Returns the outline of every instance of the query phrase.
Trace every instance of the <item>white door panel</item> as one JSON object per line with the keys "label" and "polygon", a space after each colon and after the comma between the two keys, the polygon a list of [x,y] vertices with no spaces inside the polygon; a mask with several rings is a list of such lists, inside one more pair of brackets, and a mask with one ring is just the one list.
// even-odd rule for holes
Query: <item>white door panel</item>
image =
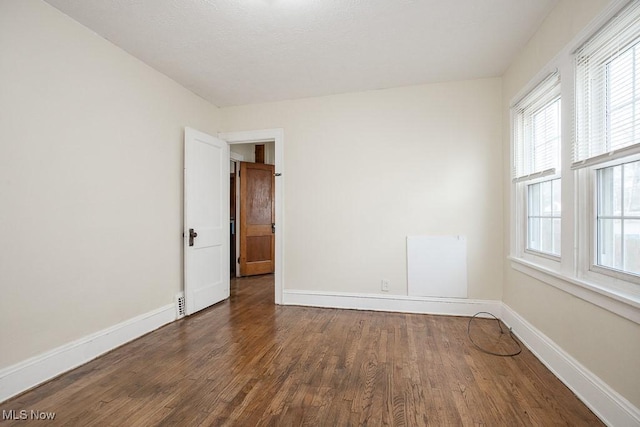
{"label": "white door panel", "polygon": [[[225,299],[229,296],[229,265],[228,261],[229,243],[228,225],[229,221],[229,174],[228,147],[227,143],[214,137],[185,127],[185,162],[184,215],[185,219],[184,242],[185,293],[186,313],[191,314]],[[190,234],[195,236],[192,240]]]}

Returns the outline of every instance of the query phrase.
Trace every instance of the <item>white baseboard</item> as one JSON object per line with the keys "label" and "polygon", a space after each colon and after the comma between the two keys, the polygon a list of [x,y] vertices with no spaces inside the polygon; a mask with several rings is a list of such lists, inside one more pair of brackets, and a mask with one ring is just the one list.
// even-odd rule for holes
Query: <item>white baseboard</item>
{"label": "white baseboard", "polygon": [[502,319],[505,324],[511,327],[514,333],[537,357],[546,366],[566,385],[606,424],[610,426],[640,426],[640,410],[613,389],[562,349],[558,345],[528,322],[507,305],[503,303]]}
{"label": "white baseboard", "polygon": [[379,311],[462,316],[471,316],[482,311],[493,312],[497,317],[501,313],[502,305],[501,301],[487,300],[479,300],[456,298],[415,297],[411,296],[375,294],[360,294],[333,292],[324,292],[297,290],[285,290],[283,294],[283,304],[318,307]]}
{"label": "white baseboard", "polygon": [[164,325],[172,322],[176,319],[175,306],[170,304],[87,336],[16,364],[0,370],[0,403],[61,374],[79,366],[119,346],[137,338]]}

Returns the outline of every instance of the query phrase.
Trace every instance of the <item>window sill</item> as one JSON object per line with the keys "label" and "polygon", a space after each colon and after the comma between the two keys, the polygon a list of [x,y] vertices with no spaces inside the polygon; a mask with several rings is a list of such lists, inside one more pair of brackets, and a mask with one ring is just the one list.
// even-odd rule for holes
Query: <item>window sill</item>
{"label": "window sill", "polygon": [[511,262],[511,266],[513,269],[573,295],[607,310],[636,323],[640,324],[640,295],[627,294],[576,278],[567,276],[547,268],[519,258],[509,256],[508,258]]}

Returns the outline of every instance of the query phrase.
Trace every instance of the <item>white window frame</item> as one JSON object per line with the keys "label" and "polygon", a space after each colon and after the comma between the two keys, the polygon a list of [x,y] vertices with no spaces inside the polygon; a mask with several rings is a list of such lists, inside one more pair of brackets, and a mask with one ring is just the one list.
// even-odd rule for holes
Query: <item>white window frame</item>
{"label": "white window frame", "polygon": [[[561,174],[558,173],[542,179],[525,182],[522,190],[523,194],[525,210],[524,218],[522,218],[524,225],[524,237],[523,235],[524,252],[527,254],[548,259],[557,262],[561,262],[561,251],[559,254],[533,249],[529,247],[530,242],[529,237],[530,233],[529,224],[530,215],[529,210],[529,186],[536,185],[546,182],[552,182],[559,179],[562,183]],[[548,218],[557,218],[562,219],[562,214],[558,217],[551,216]],[[541,214],[540,217],[544,217]]]}
{"label": "white window frame", "polygon": [[[515,250],[513,254],[522,259],[537,263],[552,269],[558,269],[562,256],[529,248],[528,229],[529,209],[528,202],[528,186],[562,178],[559,164],[554,168],[538,171],[533,171],[530,175],[518,176],[515,164],[511,164],[514,174],[513,188],[516,205],[514,213],[516,225],[514,229],[515,233]],[[518,162],[514,153],[520,143],[517,139],[516,123],[520,115],[517,110],[522,107],[522,101],[534,94],[534,99],[547,98],[544,107],[558,99],[563,110],[562,93],[562,85],[560,81],[559,70],[551,69],[535,80],[535,84],[529,85],[524,93],[518,97],[519,102],[514,102],[510,111],[511,135],[512,163]],[[548,81],[556,84],[547,88],[547,92],[541,94],[536,92],[545,86]],[[533,113],[525,118],[525,123],[533,117]],[[561,111],[561,125],[563,122],[563,111]],[[528,163],[529,159],[524,159],[524,163]],[[556,153],[562,158],[561,152]],[[525,102],[524,108],[528,107]],[[561,131],[560,140],[563,136]]]}
{"label": "white window frame", "polygon": [[539,264],[545,267],[556,270],[560,268],[561,257],[550,253],[543,252],[528,248],[528,186],[530,185],[561,178],[560,174],[553,174],[526,181],[522,181],[512,184],[515,189],[516,207],[516,212],[515,222],[517,223],[516,230],[516,249],[512,255],[525,260]]}
{"label": "white window frame", "polygon": [[[606,162],[572,170],[575,121],[574,112],[575,69],[573,53],[598,31],[614,16],[628,4],[628,0],[614,0],[599,17],[588,26],[551,61],[513,98],[514,103],[528,93],[553,70],[558,70],[561,78],[562,119],[561,142],[561,173],[556,175],[562,179],[562,234],[561,243],[562,257],[558,260],[525,251],[526,240],[526,184],[552,179],[554,175],[537,178],[526,183],[511,181],[510,224],[511,229],[509,259],[513,269],[640,324],[640,283],[636,283],[636,276],[603,268],[597,265],[595,241],[597,237],[597,206],[596,169],[632,161],[640,157],[640,153],[618,152]],[[512,109],[510,118],[513,125],[514,119]],[[511,149],[514,149],[513,132]]]}
{"label": "white window frame", "polygon": [[610,162],[599,164],[588,168],[585,172],[588,176],[588,211],[590,214],[588,218],[589,228],[589,237],[588,265],[583,265],[584,277],[590,280],[600,282],[621,291],[628,291],[633,292],[638,287],[640,287],[640,276],[605,267],[598,264],[598,227],[597,223],[598,217],[598,193],[597,170],[600,169],[640,160],[640,154],[617,159]]}

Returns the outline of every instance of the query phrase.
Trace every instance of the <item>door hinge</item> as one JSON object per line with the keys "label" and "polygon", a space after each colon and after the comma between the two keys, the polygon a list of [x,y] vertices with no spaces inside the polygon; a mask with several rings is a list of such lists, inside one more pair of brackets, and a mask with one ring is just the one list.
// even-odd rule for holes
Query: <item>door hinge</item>
{"label": "door hinge", "polygon": [[237,262],[239,265],[240,261],[240,257],[237,258]]}

